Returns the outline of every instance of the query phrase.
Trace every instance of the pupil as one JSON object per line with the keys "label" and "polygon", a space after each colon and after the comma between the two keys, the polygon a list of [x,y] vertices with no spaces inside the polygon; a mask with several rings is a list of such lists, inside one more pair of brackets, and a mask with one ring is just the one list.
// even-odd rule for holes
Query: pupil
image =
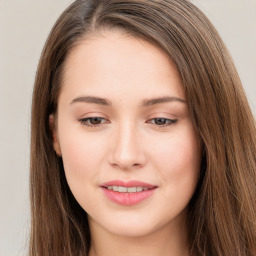
{"label": "pupil", "polygon": [[166,123],[166,119],[162,118],[158,118],[155,120],[155,124],[160,125],[162,125]]}
{"label": "pupil", "polygon": [[91,118],[90,122],[91,120],[91,124],[100,124],[101,123],[101,119],[96,117],[95,118]]}

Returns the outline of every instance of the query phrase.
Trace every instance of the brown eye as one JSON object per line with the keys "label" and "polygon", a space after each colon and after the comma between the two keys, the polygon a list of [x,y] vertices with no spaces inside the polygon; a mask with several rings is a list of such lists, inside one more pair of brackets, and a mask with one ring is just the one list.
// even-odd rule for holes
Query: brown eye
{"label": "brown eye", "polygon": [[173,120],[174,119],[160,118],[152,118],[154,119],[150,119],[147,123],[151,123],[157,126],[166,126],[171,125],[177,122],[177,119]]}
{"label": "brown eye", "polygon": [[101,123],[102,122],[102,118],[96,117],[92,117],[94,118],[90,118],[89,120],[92,125],[96,125]]}
{"label": "brown eye", "polygon": [[78,120],[80,121],[82,125],[89,126],[94,127],[92,126],[97,126],[105,123],[109,121],[104,118],[100,117],[88,117],[90,118],[85,118]]}
{"label": "brown eye", "polygon": [[163,118],[156,118],[155,120],[154,118],[154,123],[157,125],[165,125],[167,123],[167,119]]}

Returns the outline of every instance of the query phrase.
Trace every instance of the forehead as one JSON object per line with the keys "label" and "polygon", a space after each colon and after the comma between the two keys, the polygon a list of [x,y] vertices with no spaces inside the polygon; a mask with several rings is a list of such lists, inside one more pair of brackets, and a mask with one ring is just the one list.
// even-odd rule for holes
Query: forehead
{"label": "forehead", "polygon": [[63,76],[62,91],[66,91],[71,95],[84,93],[88,94],[100,94],[100,96],[109,97],[113,96],[113,92],[117,92],[128,96],[129,93],[138,93],[143,95],[147,98],[152,96],[159,91],[159,96],[164,96],[160,94],[178,94],[179,97],[185,98],[183,87],[177,68],[167,55],[159,48],[148,42],[123,33],[110,31],[96,36],[93,36],[80,41],[76,45],[71,51],[66,59]]}

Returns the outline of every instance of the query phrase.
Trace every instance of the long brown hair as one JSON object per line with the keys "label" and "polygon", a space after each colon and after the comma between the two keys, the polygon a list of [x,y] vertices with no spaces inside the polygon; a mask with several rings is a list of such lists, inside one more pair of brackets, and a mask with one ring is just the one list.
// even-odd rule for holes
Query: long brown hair
{"label": "long brown hair", "polygon": [[69,188],[66,181],[61,158],[56,155],[53,149],[51,131],[49,125],[49,115],[55,112],[57,107],[63,68],[67,55],[77,42],[103,29],[118,29],[150,42],[163,50],[177,66],[184,86],[192,120],[203,145],[203,153],[200,176],[196,191],[189,205],[189,217],[188,221],[191,255],[224,256],[256,256],[256,144],[255,121],[250,109],[238,75],[228,52],[215,29],[202,12],[187,0],[77,0],[63,12],[51,31],[42,53],[36,77],[33,96],[31,132],[31,223],[30,256],[50,256],[57,255],[87,256],[90,245],[90,235],[86,212],[78,205]]}

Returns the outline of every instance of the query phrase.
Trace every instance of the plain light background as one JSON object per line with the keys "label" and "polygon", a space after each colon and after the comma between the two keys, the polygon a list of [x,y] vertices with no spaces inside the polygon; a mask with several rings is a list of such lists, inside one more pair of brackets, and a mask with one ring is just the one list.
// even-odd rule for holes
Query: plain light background
{"label": "plain light background", "polygon": [[[52,26],[59,15],[72,1],[68,0],[0,0],[0,256],[11,256],[26,255],[29,230],[29,153],[30,113],[32,89],[37,65],[43,45]],[[207,15],[216,27],[230,50],[245,88],[252,110],[256,114],[256,88],[255,84],[256,64],[256,0],[192,0]]]}

